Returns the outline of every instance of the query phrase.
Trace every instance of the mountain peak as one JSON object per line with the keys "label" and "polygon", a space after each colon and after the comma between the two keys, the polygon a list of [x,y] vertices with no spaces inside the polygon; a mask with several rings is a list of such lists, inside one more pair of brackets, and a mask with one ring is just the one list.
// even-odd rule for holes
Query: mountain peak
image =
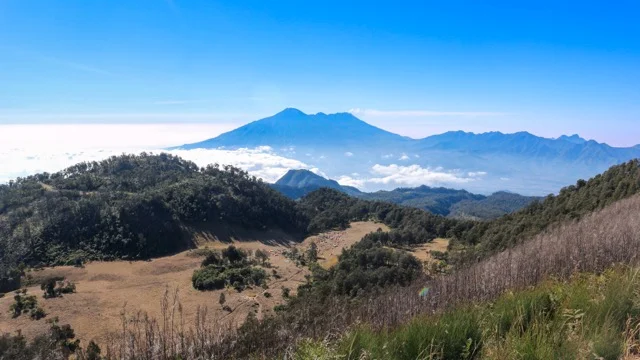
{"label": "mountain peak", "polygon": [[342,153],[360,148],[367,148],[372,144],[385,145],[389,147],[403,145],[410,140],[396,134],[380,129],[361,120],[350,113],[327,114],[320,112],[316,114],[307,114],[295,108],[287,108],[272,116],[254,121],[217,137],[199,143],[182,145],[182,149],[223,147],[232,148],[266,146],[277,148],[289,147],[302,148],[306,147],[309,152],[317,150],[319,144],[332,151]]}
{"label": "mountain peak", "polygon": [[290,108],[286,108],[278,113],[273,116],[293,116],[308,115],[302,111],[298,109],[289,107]]}
{"label": "mountain peak", "polygon": [[574,143],[575,144],[583,144],[587,142],[587,140],[581,137],[577,134],[575,134],[570,136],[564,135],[560,136],[558,139],[558,140],[562,140]]}

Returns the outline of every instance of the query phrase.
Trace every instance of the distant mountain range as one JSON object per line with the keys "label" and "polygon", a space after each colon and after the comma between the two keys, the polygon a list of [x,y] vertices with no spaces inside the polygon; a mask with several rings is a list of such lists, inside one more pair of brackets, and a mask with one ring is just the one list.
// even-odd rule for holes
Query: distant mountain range
{"label": "distant mountain range", "polygon": [[284,176],[271,186],[285,195],[293,199],[298,199],[313,191],[323,187],[332,188],[362,199],[382,201],[423,209],[436,214],[458,218],[491,219],[519,210],[534,201],[541,199],[536,197],[529,197],[506,192],[498,192],[488,196],[473,194],[467,191],[442,188],[434,188],[423,185],[415,188],[398,188],[391,191],[379,191],[370,193],[362,192],[355,188],[341,185],[336,181],[327,179],[308,170],[289,170]]}
{"label": "distant mountain range", "polygon": [[373,126],[348,113],[326,114],[306,114],[299,110],[289,108],[273,116],[255,121],[211,139],[178,147],[182,149],[209,148],[222,148],[231,149],[269,146],[279,155],[295,159],[322,170],[327,175],[349,184],[356,184],[364,190],[390,189],[400,186],[425,184],[452,187],[460,187],[486,194],[504,190],[530,195],[542,195],[558,192],[562,186],[582,178],[589,178],[617,164],[640,157],[640,147],[618,148],[582,138],[578,135],[564,136],[554,139],[539,137],[526,132],[508,134],[493,132],[479,134],[457,131],[417,139],[401,136]]}

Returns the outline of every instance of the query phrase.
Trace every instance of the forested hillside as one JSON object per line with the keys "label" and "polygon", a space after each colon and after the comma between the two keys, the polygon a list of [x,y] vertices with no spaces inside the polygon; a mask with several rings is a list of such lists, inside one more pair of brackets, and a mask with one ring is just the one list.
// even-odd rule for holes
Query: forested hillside
{"label": "forested hillside", "polygon": [[357,194],[360,198],[368,200],[385,201],[401,205],[419,208],[437,214],[454,218],[461,218],[482,220],[493,219],[514,212],[539,199],[539,198],[504,192],[498,192],[488,196],[474,194],[464,190],[457,190],[440,187],[436,188],[424,186],[413,188],[400,188],[390,191],[381,191]]}
{"label": "forested hillside", "polygon": [[124,155],[97,162],[79,164],[54,174],[40,174],[20,179],[0,187],[0,255],[4,274],[21,264],[30,266],[80,263],[87,260],[138,259],[167,254],[189,246],[193,238],[189,225],[205,223],[254,229],[278,228],[291,233],[303,235],[309,222],[295,209],[295,203],[271,189],[268,185],[240,170],[229,166],[221,167],[215,165],[200,169],[193,163],[167,154],[153,155],[143,153],[139,156]]}
{"label": "forested hillside", "polygon": [[507,215],[493,221],[477,223],[470,227],[463,225],[452,232],[455,243],[466,246],[473,246],[475,250],[471,253],[472,257],[483,256],[513,246],[555,225],[579,219],[586,215],[603,208],[619,200],[627,198],[640,192],[640,160],[635,160],[613,167],[607,171],[587,181],[579,180],[576,184],[563,188],[557,196],[551,195],[540,202],[535,202],[515,213]]}
{"label": "forested hillside", "polygon": [[362,192],[353,187],[341,185],[333,180],[326,179],[307,170],[291,170],[271,186],[288,197],[294,199],[299,199],[316,190],[323,187],[334,189],[365,200],[389,202],[400,205],[418,208],[436,214],[453,218],[479,220],[485,220],[494,219],[521,209],[534,201],[540,200],[540,198],[531,196],[523,196],[518,194],[506,192],[497,192],[488,196],[471,193],[465,190],[459,190],[440,187],[431,187],[423,185],[415,188],[398,188],[390,191]]}

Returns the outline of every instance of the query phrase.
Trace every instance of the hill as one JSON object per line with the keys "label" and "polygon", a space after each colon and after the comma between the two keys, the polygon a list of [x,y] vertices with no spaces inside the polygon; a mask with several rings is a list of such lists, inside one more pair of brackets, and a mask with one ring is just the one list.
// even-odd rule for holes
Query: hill
{"label": "hill", "polygon": [[8,273],[19,265],[34,266],[65,264],[76,264],[91,260],[141,259],[168,254],[193,246],[193,227],[204,224],[221,228],[239,227],[245,229],[279,229],[299,236],[305,233],[308,222],[295,208],[295,203],[273,190],[266,184],[233,167],[210,166],[201,169],[193,163],[167,154],[151,155],[144,153],[138,156],[126,155],[110,158],[101,162],[81,163],[54,174],[43,173],[15,180],[8,185],[0,185],[0,249],[4,279],[11,278]]}
{"label": "hill", "polygon": [[576,178],[590,178],[612,166],[640,157],[640,147],[618,148],[574,135],[550,139],[523,132],[508,134],[492,132],[478,134],[460,131],[454,131],[418,139],[407,138],[370,125],[348,113],[326,114],[306,114],[296,109],[287,109],[275,115],[255,121],[214,138],[178,147],[184,149],[224,147],[230,149],[270,146],[275,153],[317,167],[331,178],[353,177],[363,183],[362,189],[367,191],[386,190],[405,185],[402,180],[385,179],[385,173],[378,171],[388,166],[400,167],[416,165],[424,169],[449,175],[428,185],[451,187],[464,183],[467,190],[482,193],[490,193],[505,190],[526,195],[542,195],[556,192],[564,185],[574,182]]}
{"label": "hill", "polygon": [[360,193],[358,189],[351,187],[339,185],[338,181],[327,179],[308,170],[301,169],[299,170],[290,170],[274,184],[271,184],[273,188],[279,191],[289,198],[296,199],[300,198],[309,193],[323,187],[334,189],[344,192],[351,195],[356,195]]}
{"label": "hill", "polygon": [[523,196],[516,194],[504,192],[500,192],[487,196],[470,193],[464,190],[457,190],[440,187],[436,188],[423,185],[415,188],[399,188],[389,191],[379,191],[370,193],[362,192],[355,188],[341,185],[336,181],[327,179],[308,170],[291,170],[271,186],[291,199],[298,199],[322,187],[334,189],[365,200],[383,201],[405,206],[413,207],[425,210],[435,214],[457,218],[484,220],[493,219],[518,210],[541,198]]}
{"label": "hill", "polygon": [[479,223],[470,228],[452,230],[456,242],[462,245],[473,247],[472,256],[481,256],[505,249],[521,242],[558,224],[568,221],[575,221],[595,211],[603,208],[617,201],[628,198],[640,192],[640,160],[635,160],[613,167],[587,181],[579,180],[576,184],[563,188],[558,195],[550,195],[540,202],[535,202],[517,212],[502,217],[490,222]]}

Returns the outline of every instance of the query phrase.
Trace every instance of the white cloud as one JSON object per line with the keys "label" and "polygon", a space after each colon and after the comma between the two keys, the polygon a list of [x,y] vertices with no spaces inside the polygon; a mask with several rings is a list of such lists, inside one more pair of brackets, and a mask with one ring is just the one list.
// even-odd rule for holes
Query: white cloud
{"label": "white cloud", "polygon": [[352,157],[354,154],[351,152],[346,152],[343,154],[347,157]]}
{"label": "white cloud", "polygon": [[[0,150],[0,183],[6,182],[17,177],[21,177],[41,172],[56,172],[79,162],[88,161],[98,161],[114,155],[125,153],[137,153],[143,151],[158,153],[162,151],[151,149],[113,149],[89,149],[73,151],[60,151],[13,149]],[[163,151],[194,162],[200,166],[216,163],[235,166],[243,169],[255,176],[273,183],[291,169],[310,168],[306,163],[276,155],[270,147],[260,147],[253,149],[243,149],[233,150],[211,149],[175,150]],[[320,173],[319,169],[311,169],[316,171]]]}
{"label": "white cloud", "polygon": [[[360,188],[368,187],[366,185],[390,185],[409,186],[432,185],[442,185],[461,184],[479,180],[478,175],[473,176],[455,171],[447,171],[441,168],[424,168],[417,164],[407,166],[394,164],[388,166],[377,164],[371,168],[372,178],[364,178],[353,175],[351,176],[344,175],[338,179],[339,184],[354,186]],[[484,172],[477,172],[479,174]]]}
{"label": "white cloud", "polygon": [[357,116],[384,117],[424,117],[447,116],[465,116],[469,117],[488,116],[497,116],[508,115],[508,113],[500,112],[470,111],[472,112],[464,111],[443,111],[421,110],[387,110],[367,109],[356,108],[348,110],[350,113]]}
{"label": "white cloud", "polygon": [[477,172],[468,172],[468,176],[471,177],[477,177],[486,176],[487,174],[488,173],[483,171],[479,171]]}
{"label": "white cloud", "polygon": [[393,157],[395,155],[391,154],[385,154],[387,155],[383,155],[382,158],[384,159],[388,159]]}
{"label": "white cloud", "polygon": [[404,161],[409,160],[409,156],[407,154],[403,153],[401,157],[400,156],[399,160]]}

